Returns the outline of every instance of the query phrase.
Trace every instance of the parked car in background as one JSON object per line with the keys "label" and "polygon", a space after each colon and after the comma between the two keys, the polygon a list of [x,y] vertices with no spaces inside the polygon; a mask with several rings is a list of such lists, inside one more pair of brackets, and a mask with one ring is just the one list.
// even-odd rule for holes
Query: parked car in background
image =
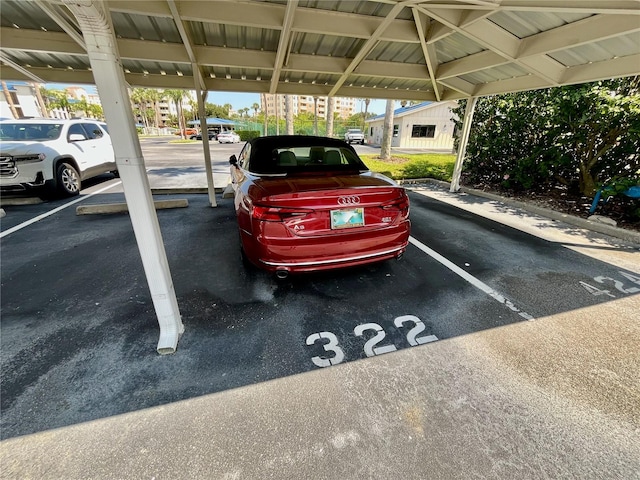
{"label": "parked car in background", "polygon": [[[187,128],[183,130],[184,132],[184,136],[188,138],[193,135],[197,135],[199,133],[197,129],[195,128]],[[175,135],[181,135],[181,131],[179,130],[178,129],[175,133]]]}
{"label": "parked car in background", "polygon": [[90,119],[20,119],[0,122],[0,188],[3,192],[42,188],[62,196],[71,196],[79,194],[83,180],[108,172],[112,172],[117,175],[117,168],[111,140],[105,123]]}
{"label": "parked car in background", "polygon": [[353,143],[357,143],[364,144],[365,136],[364,138],[364,133],[359,129],[348,129],[346,133],[345,134],[345,141],[350,144]]}
{"label": "parked car in background", "polygon": [[217,134],[217,139],[219,143],[239,143],[240,141],[240,137],[236,132],[228,130],[221,132]]}
{"label": "parked car in background", "polygon": [[243,255],[250,262],[260,268],[274,272],[282,279],[292,272],[306,272],[358,265],[400,257],[407,247],[410,233],[409,199],[403,187],[383,175],[369,171],[352,147],[342,140],[311,136],[268,136],[251,139],[246,143],[238,157],[232,155],[229,159],[236,212]]}
{"label": "parked car in background", "polygon": [[[191,135],[189,138],[192,140],[202,140],[202,134],[200,133],[196,133],[198,134]],[[206,133],[208,133],[208,138],[210,141],[214,139],[215,139],[216,135],[214,131],[210,130]]]}

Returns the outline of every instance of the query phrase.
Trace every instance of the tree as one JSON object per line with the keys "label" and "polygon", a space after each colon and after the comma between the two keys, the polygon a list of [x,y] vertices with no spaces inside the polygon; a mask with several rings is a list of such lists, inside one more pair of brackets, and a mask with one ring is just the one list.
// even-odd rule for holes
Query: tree
{"label": "tree", "polygon": [[260,109],[260,105],[257,103],[253,103],[252,107],[251,107],[254,111],[254,117],[256,116],[259,109]]}
{"label": "tree", "polygon": [[71,104],[69,100],[66,92],[61,90],[49,90],[49,104],[50,108],[57,108],[66,111],[69,116],[71,116]]}
{"label": "tree", "polygon": [[383,132],[383,139],[382,141],[380,158],[384,160],[389,160],[391,157],[391,147],[393,131],[394,109],[395,100],[388,99],[386,105],[386,109],[384,121]]}
{"label": "tree", "polygon": [[186,126],[186,122],[184,116],[183,106],[182,104],[183,100],[186,96],[186,91],[179,89],[169,89],[164,91],[164,95],[171,100],[173,100],[176,105],[177,113],[178,127],[180,131],[181,138],[186,138],[185,133]]}
{"label": "tree", "polygon": [[148,117],[146,113],[147,107],[149,100],[149,94],[147,89],[141,88],[133,88],[130,95],[130,98],[133,104],[133,109],[136,116],[141,118],[142,122],[145,127],[148,127]]}
{"label": "tree", "polygon": [[333,136],[334,122],[335,98],[334,96],[327,98],[328,106],[326,116],[326,134],[329,138]]}
{"label": "tree", "polygon": [[[515,189],[529,189],[560,185],[592,197],[599,184],[606,184],[617,178],[640,177],[640,150],[637,145],[640,132],[640,80],[638,76],[619,79],[483,98],[477,104],[467,150],[467,163],[466,172],[470,180]],[[465,106],[462,102],[454,111],[460,119]]]}
{"label": "tree", "polygon": [[285,97],[285,115],[286,135],[294,135],[293,100],[293,96],[288,94]]}
{"label": "tree", "polygon": [[364,132],[365,128],[365,123],[368,113],[368,108],[370,103],[370,99],[369,98],[365,98],[364,100],[365,108],[362,120],[362,129]]}

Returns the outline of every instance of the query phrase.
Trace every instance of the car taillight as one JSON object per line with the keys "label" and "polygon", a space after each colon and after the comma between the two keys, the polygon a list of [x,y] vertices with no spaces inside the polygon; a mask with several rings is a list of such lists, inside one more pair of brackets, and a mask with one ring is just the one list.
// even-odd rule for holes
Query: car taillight
{"label": "car taillight", "polygon": [[407,195],[403,192],[402,196],[386,204],[382,205],[383,210],[391,209],[395,209],[399,210],[402,218],[407,218],[409,215],[409,199]]}
{"label": "car taillight", "polygon": [[259,206],[261,205],[254,205],[252,209],[252,217],[264,221],[275,221],[279,222],[295,217],[299,217],[307,215],[311,211],[306,210],[287,208]]}

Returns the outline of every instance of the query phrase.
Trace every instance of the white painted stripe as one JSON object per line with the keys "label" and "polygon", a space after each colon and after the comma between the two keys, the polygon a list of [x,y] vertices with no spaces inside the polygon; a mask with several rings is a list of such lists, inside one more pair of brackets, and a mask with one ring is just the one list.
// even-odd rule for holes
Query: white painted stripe
{"label": "white painted stripe", "polygon": [[461,277],[474,286],[484,292],[522,317],[528,320],[534,320],[534,317],[516,307],[513,303],[498,292],[487,285],[463,269],[459,267],[432,249],[428,247],[413,237],[410,237],[409,242]]}
{"label": "white painted stripe", "polygon": [[84,195],[72,201],[45,213],[31,219],[0,233],[0,239],[39,221],[75,204],[85,200],[95,195],[99,194],[122,183],[118,181],[113,184],[87,195]]}

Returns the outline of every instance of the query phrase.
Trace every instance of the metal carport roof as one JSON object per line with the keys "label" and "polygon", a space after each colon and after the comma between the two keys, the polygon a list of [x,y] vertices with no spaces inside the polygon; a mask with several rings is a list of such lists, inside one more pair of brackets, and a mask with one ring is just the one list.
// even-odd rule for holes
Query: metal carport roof
{"label": "metal carport roof", "polygon": [[[416,100],[446,100],[562,85],[636,74],[640,71],[640,2],[636,0],[353,0],[240,0],[236,1],[114,0],[107,2],[127,83],[132,86],[193,89],[195,75],[201,77],[203,90],[209,90]],[[95,83],[80,26],[67,6],[60,1],[3,0],[0,11],[1,79],[64,83]]]}
{"label": "metal carport roof", "polygon": [[[114,149],[138,245],[160,327],[159,353],[173,353],[183,328],[125,85],[155,88],[182,88],[186,89],[430,101],[469,98],[452,190],[459,174],[475,100],[480,96],[640,74],[640,0],[292,0],[196,1],[168,0],[114,0],[103,3],[97,0],[2,0],[0,7],[0,79],[46,83],[97,84],[112,136],[119,139]],[[208,142],[203,142],[211,204],[215,206]],[[204,119],[204,97],[198,94],[199,118]]]}

